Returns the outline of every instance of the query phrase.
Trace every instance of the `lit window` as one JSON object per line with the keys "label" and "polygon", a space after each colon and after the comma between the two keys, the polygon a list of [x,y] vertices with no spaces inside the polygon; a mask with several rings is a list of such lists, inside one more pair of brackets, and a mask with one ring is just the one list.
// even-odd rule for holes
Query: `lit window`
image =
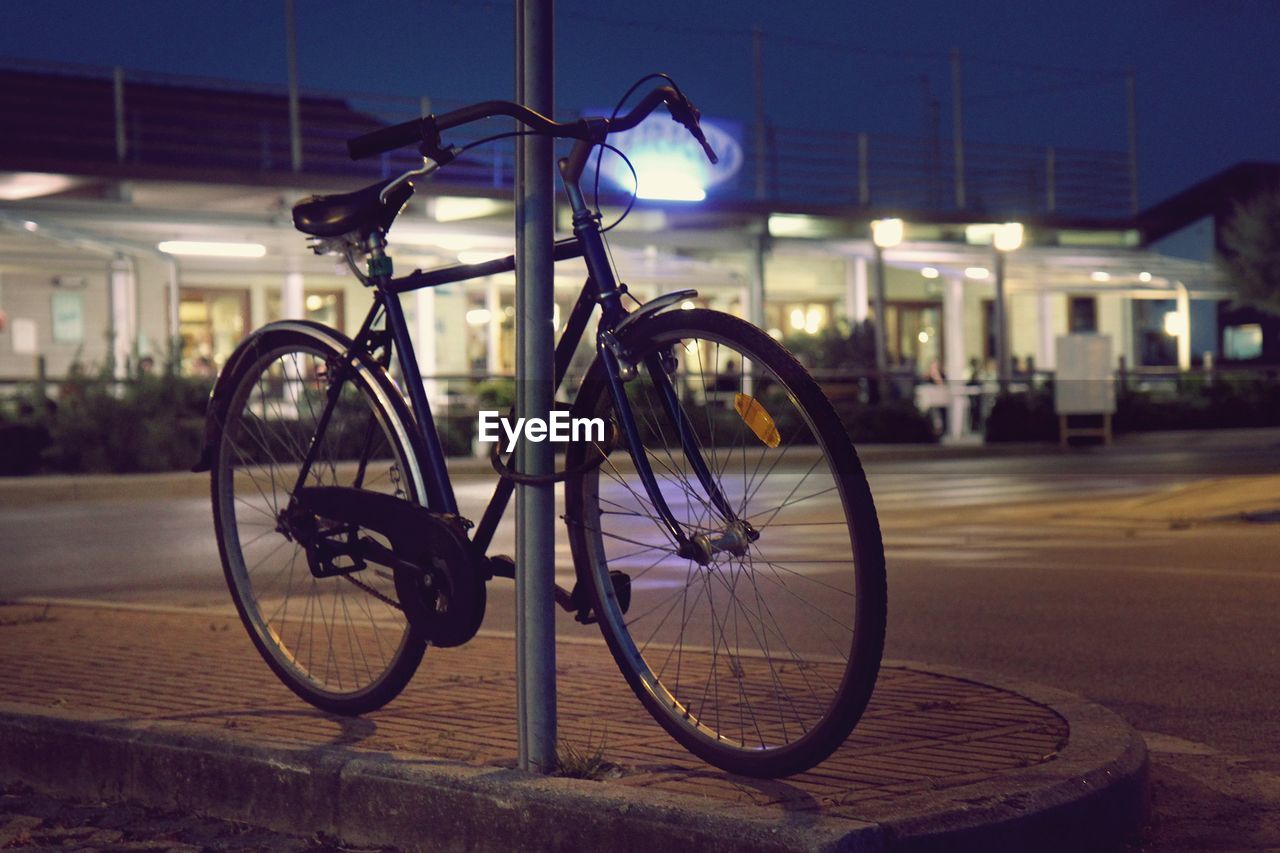
{"label": "lit window", "polygon": [[1233,360],[1249,360],[1261,357],[1263,340],[1262,328],[1260,324],[1246,324],[1242,325],[1225,327],[1223,331],[1223,349],[1225,358]]}

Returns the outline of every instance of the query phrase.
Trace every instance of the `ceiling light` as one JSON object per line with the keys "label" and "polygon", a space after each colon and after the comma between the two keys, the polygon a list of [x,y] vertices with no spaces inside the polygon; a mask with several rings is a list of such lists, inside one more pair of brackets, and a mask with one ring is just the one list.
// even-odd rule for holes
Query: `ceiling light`
{"label": "ceiling light", "polygon": [[902,219],[892,218],[871,221],[872,239],[876,246],[882,249],[891,248],[900,244],[904,236],[905,226]]}
{"label": "ceiling light", "polygon": [[260,258],[266,255],[266,248],[262,244],[245,242],[221,242],[176,240],[160,242],[157,247],[160,251],[167,254],[186,256],[253,258]]}
{"label": "ceiling light", "polygon": [[11,201],[23,200],[56,194],[76,187],[81,181],[65,175],[30,172],[19,172],[0,176],[0,200]]}
{"label": "ceiling light", "polygon": [[1140,282],[1146,283],[1152,281],[1152,273],[1145,271],[1143,271],[1138,274],[1138,278]]}
{"label": "ceiling light", "polygon": [[781,214],[771,214],[768,218],[768,229],[771,236],[787,237],[814,236],[816,219],[812,217],[803,215]]}
{"label": "ceiling light", "polygon": [[935,279],[939,277],[940,273],[935,267],[925,267],[921,269],[921,275],[927,279]]}
{"label": "ceiling light", "polygon": [[990,271],[984,267],[969,267],[965,269],[964,274],[966,278],[976,280],[982,280],[988,278]]}
{"label": "ceiling light", "polygon": [[1105,282],[1109,281],[1111,277],[1109,273],[1104,271],[1093,271],[1090,276],[1091,280],[1098,282]]}
{"label": "ceiling light", "polygon": [[483,263],[500,259],[507,257],[510,253],[499,251],[473,250],[465,250],[457,253],[457,257],[460,263],[469,265]]}
{"label": "ceiling light", "polygon": [[1014,251],[1022,246],[1024,235],[1024,227],[1021,223],[1009,222],[997,226],[994,232],[992,241],[994,248],[998,251],[1007,252]]}
{"label": "ceiling light", "polygon": [[506,212],[509,206],[503,202],[491,199],[447,196],[441,196],[432,200],[432,210],[435,221],[448,222],[486,217]]}

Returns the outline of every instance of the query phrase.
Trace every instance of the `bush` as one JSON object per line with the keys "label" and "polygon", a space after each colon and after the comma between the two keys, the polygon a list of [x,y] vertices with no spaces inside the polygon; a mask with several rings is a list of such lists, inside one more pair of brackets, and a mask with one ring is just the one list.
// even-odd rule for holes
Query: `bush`
{"label": "bush", "polygon": [[[1148,431],[1280,426],[1280,383],[1262,376],[1236,379],[1220,376],[1210,380],[1204,377],[1184,378],[1176,388],[1164,390],[1119,390],[1112,428],[1116,433]],[[1013,441],[1055,441],[1058,437],[1059,423],[1054,407],[1052,388],[1050,383],[1044,388],[1021,394],[1006,394],[998,397],[986,423],[986,440],[990,442]]]}
{"label": "bush", "polygon": [[475,386],[475,393],[478,410],[496,410],[504,414],[515,406],[515,379],[501,378],[484,380]]}
{"label": "bush", "polygon": [[837,412],[855,444],[864,443],[933,443],[937,441],[932,420],[911,402],[904,400],[894,400],[875,404],[864,404],[851,401],[836,403]]}
{"label": "bush", "polygon": [[1232,379],[1218,376],[1211,382],[1199,377],[1192,381],[1183,382],[1173,394],[1154,391],[1124,391],[1118,397],[1114,426],[1117,432],[1187,429],[1203,429],[1280,426],[1280,383],[1259,378]]}
{"label": "bush", "polygon": [[784,344],[808,369],[821,371],[858,370],[871,370],[876,366],[874,324],[870,321],[850,325],[841,321],[816,334],[793,334],[784,339]]}
{"label": "bush", "polygon": [[39,467],[41,453],[48,446],[50,439],[47,426],[42,423],[28,420],[0,421],[0,475],[22,475],[34,473]]}
{"label": "bush", "polygon": [[205,408],[212,380],[188,378],[169,373],[156,377],[144,375],[126,383],[103,378],[73,377],[64,384],[57,407],[42,417],[42,424],[49,440],[40,457],[40,467],[67,472],[102,472],[119,473],[187,469],[198,456],[203,441]]}
{"label": "bush", "polygon": [[1051,384],[1045,388],[1017,394],[1003,393],[997,397],[985,422],[985,441],[990,442],[1033,441],[1057,441],[1059,434],[1059,421],[1055,409]]}

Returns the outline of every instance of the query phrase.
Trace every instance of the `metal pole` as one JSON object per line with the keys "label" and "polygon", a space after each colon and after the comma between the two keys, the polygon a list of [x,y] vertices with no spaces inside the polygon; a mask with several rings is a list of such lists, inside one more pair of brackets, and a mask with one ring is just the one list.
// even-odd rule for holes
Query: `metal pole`
{"label": "metal pole", "polygon": [[302,153],[297,61],[296,13],[295,0],[285,0],[285,14],[288,70],[288,103],[291,159],[291,168],[295,173],[302,170]]}
{"label": "metal pole", "polygon": [[873,302],[874,320],[874,341],[875,345],[877,398],[882,401],[886,399],[887,345],[887,319],[884,250],[873,241],[875,264],[875,272]]}
{"label": "metal pole", "polygon": [[1179,371],[1185,372],[1191,370],[1191,322],[1189,290],[1183,282],[1177,281],[1176,310],[1181,327],[1178,331],[1177,340],[1177,364]]}
{"label": "metal pole", "polygon": [[961,75],[961,58],[959,48],[953,48],[951,55],[952,78],[953,134],[954,167],[955,177],[955,198],[957,208],[963,210],[966,206],[965,167],[963,132],[962,84]]}
{"label": "metal pole", "polygon": [[765,299],[766,251],[768,247],[767,224],[761,234],[756,235],[752,249],[752,259],[751,274],[748,293],[749,297],[747,309],[748,320],[759,328],[765,328]]}
{"label": "metal pole", "polygon": [[1127,110],[1130,199],[1131,213],[1138,213],[1138,174],[1137,141],[1135,75],[1134,71],[1131,67],[1126,74],[1126,88]]}
{"label": "metal pole", "polygon": [[125,115],[124,69],[118,66],[113,69],[113,93],[115,125],[115,141],[117,161],[123,163],[127,155],[127,141]]}
{"label": "metal pole", "polygon": [[169,295],[168,314],[168,348],[167,357],[170,364],[175,370],[179,366],[180,360],[181,329],[180,324],[180,300],[181,296],[180,275],[177,259],[172,256],[165,256],[168,268],[168,291]]}
{"label": "metal pole", "polygon": [[[556,729],[554,596],[554,489],[552,485],[517,485],[516,510],[517,711],[520,768],[546,773],[556,767]],[[517,284],[516,417],[548,419],[553,403],[553,273],[552,250],[554,230],[553,143],[547,136],[519,137],[517,148],[516,195]],[[553,115],[553,0],[516,0],[516,100],[543,115]],[[532,475],[553,472],[552,444],[522,441],[516,451],[516,469]]]}
{"label": "metal pole", "polygon": [[869,138],[867,132],[859,132],[857,137],[858,155],[858,192],[859,206],[866,208],[870,201],[869,166]]}
{"label": "metal pole", "polygon": [[766,154],[767,139],[764,100],[763,43],[763,33],[759,26],[752,26],[754,122],[755,162],[755,198],[762,201],[767,195]]}
{"label": "metal pole", "polygon": [[1046,204],[1047,212],[1052,213],[1056,211],[1056,154],[1054,146],[1048,146],[1046,150]]}
{"label": "metal pole", "polygon": [[1005,295],[1005,253],[999,250],[994,250],[995,283],[994,318],[996,326],[996,347],[999,387],[1001,392],[1006,391],[1012,374],[1008,340],[1007,309]]}

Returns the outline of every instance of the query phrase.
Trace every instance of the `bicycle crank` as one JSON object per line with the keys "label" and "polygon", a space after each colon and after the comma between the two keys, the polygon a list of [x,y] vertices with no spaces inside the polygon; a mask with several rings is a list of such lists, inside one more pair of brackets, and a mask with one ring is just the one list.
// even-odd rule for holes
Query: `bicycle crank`
{"label": "bicycle crank", "polygon": [[319,548],[327,555],[339,551],[355,561],[377,564],[392,569],[398,601],[411,623],[418,627],[432,644],[441,647],[459,646],[473,637],[482,622],[486,606],[486,591],[482,561],[466,536],[460,519],[440,515],[396,496],[359,489],[336,487],[304,487],[296,493],[296,509],[322,519],[380,534],[390,541],[389,548],[371,537],[350,535],[342,543],[327,539],[305,543],[308,552]]}

